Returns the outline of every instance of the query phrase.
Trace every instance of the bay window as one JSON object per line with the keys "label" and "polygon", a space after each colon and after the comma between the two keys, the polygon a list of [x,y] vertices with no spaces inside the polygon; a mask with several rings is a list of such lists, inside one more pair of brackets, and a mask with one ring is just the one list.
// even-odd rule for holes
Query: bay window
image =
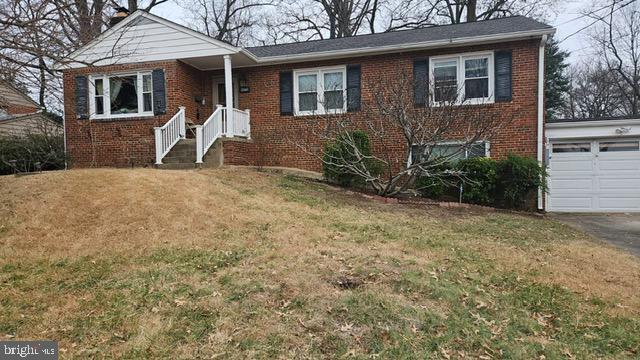
{"label": "bay window", "polygon": [[346,67],[336,67],[334,68],[323,68],[294,71],[294,106],[296,115],[306,115],[336,113],[346,111],[346,103],[345,99],[346,93]]}
{"label": "bay window", "polygon": [[431,59],[431,64],[430,68],[432,76],[431,93],[436,104],[441,103],[475,104],[482,103],[489,103],[493,102],[494,73],[493,68],[493,53],[482,53],[480,54],[464,54],[452,56],[435,57]]}
{"label": "bay window", "polygon": [[94,95],[90,104],[91,118],[101,119],[102,118],[120,118],[142,116],[153,116],[153,110],[152,79],[150,72],[135,72],[137,73],[111,75],[91,76],[91,83],[92,91]]}

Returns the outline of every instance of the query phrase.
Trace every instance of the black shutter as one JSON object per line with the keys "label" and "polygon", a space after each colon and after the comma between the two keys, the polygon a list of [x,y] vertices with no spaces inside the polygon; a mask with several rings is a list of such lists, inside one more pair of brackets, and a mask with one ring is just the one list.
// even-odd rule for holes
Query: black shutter
{"label": "black shutter", "polygon": [[512,51],[497,51],[495,54],[495,102],[507,102],[512,100]]}
{"label": "black shutter", "polygon": [[347,77],[347,111],[352,112],[359,111],[361,108],[361,69],[360,65],[348,65],[346,77]]}
{"label": "black shutter", "polygon": [[79,119],[87,119],[89,116],[89,105],[88,101],[89,97],[88,84],[88,78],[85,76],[75,76],[75,103],[76,117]]}
{"label": "black shutter", "polygon": [[153,102],[153,109],[154,115],[161,115],[166,114],[167,108],[166,94],[165,83],[165,77],[163,69],[155,69],[152,73]]}
{"label": "black shutter", "polygon": [[414,106],[419,107],[424,107],[428,100],[429,76],[428,71],[429,73],[428,66],[429,62],[428,59],[416,59],[413,63],[413,77],[414,99]]}
{"label": "black shutter", "polygon": [[284,72],[280,72],[280,115],[293,115],[293,73],[290,71],[286,71]]}

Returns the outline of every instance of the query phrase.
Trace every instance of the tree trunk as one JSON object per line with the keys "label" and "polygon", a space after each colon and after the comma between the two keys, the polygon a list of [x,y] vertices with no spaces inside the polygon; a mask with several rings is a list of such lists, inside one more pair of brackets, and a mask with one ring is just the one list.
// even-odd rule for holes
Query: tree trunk
{"label": "tree trunk", "polygon": [[476,12],[477,6],[477,0],[468,0],[467,3],[467,22],[476,22],[477,20],[477,16]]}

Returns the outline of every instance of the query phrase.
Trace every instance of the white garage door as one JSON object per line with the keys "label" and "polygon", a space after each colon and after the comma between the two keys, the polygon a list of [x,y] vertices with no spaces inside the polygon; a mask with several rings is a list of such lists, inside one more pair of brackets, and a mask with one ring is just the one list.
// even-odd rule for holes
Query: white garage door
{"label": "white garage door", "polygon": [[552,142],[550,151],[548,211],[560,212],[640,212],[640,139],[611,140],[603,139],[596,140],[573,140],[569,142]]}

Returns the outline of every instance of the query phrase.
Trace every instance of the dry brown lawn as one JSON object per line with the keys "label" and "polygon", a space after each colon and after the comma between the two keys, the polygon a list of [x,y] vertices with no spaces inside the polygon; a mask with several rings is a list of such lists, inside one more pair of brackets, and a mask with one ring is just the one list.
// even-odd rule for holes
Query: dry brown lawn
{"label": "dry brown lawn", "polygon": [[425,358],[483,357],[488,358],[635,358],[640,356],[640,260],[549,219],[486,211],[445,209],[378,203],[327,185],[239,168],[203,171],[111,170],[77,170],[20,177],[0,176],[0,305],[0,334],[8,338],[59,340],[63,357],[176,358]]}

